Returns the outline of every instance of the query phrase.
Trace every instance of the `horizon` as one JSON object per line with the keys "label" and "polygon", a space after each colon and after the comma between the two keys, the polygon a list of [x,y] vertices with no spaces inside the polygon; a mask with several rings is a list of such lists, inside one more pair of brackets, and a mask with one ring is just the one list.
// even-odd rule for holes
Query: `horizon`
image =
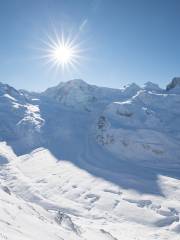
{"label": "horizon", "polygon": [[[63,81],[67,81],[71,79],[84,79],[87,83],[99,86],[103,86],[113,88],[120,88],[125,85],[135,83],[140,86],[149,81],[158,84],[161,88],[165,88],[168,83],[175,77],[180,75],[180,67],[179,46],[180,34],[178,28],[180,17],[179,13],[180,7],[180,2],[176,0],[159,1],[147,1],[139,0],[135,2],[131,0],[125,1],[118,1],[100,0],[75,1],[51,0],[28,1],[18,0],[12,1],[8,0],[1,3],[0,27],[2,36],[0,48],[0,66],[1,78],[0,80],[18,89],[22,88],[31,91],[42,91]],[[63,48],[65,60],[58,55],[57,42],[64,34],[64,42],[67,43],[68,37],[73,45]],[[52,60],[52,42],[56,47]],[[51,66],[52,62],[55,67]]]}
{"label": "horizon", "polygon": [[180,79],[180,77],[175,77],[171,79],[165,86],[166,87],[161,87],[158,83],[152,82],[149,81],[142,84],[141,85],[136,83],[137,82],[128,83],[119,87],[115,88],[117,87],[111,87],[102,85],[94,84],[90,83],[83,79],[71,79],[64,81],[59,81],[61,82],[54,84],[56,85],[48,86],[47,87],[47,88],[39,90],[35,91],[37,90],[31,90],[24,88],[16,88],[16,86],[14,86],[6,82],[2,81],[0,81],[0,84],[8,85],[19,91],[20,90],[24,90],[28,92],[40,93],[45,91],[50,88],[56,87],[61,83],[67,83],[73,81],[80,80],[84,82],[89,85],[99,87],[109,88],[116,89],[123,89],[121,88],[126,87],[130,85],[135,84],[141,88],[143,88],[144,85],[148,83],[158,84],[157,85],[161,88],[159,89],[166,90],[167,86],[172,82],[172,80],[177,78]]}

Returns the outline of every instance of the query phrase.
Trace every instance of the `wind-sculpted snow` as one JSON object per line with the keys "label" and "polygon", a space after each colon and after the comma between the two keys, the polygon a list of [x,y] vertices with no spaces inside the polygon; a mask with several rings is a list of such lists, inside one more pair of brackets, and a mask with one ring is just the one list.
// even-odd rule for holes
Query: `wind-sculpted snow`
{"label": "wind-sculpted snow", "polygon": [[10,240],[62,239],[103,240],[155,239],[162,240],[166,239],[179,240],[180,228],[180,169],[180,131],[179,127],[180,117],[180,97],[177,84],[173,84],[173,89],[164,90],[152,83],[147,83],[142,88],[133,83],[120,89],[109,89],[88,84],[81,80],[72,80],[37,94],[22,90],[18,91],[8,85],[0,84],[0,222],[0,238]]}

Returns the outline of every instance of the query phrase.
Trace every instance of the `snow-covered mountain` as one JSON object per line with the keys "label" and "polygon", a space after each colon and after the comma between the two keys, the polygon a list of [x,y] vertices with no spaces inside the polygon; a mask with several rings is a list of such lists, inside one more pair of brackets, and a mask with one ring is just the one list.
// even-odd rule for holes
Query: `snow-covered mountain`
{"label": "snow-covered mountain", "polygon": [[40,144],[40,129],[44,122],[40,115],[39,109],[38,105],[31,103],[21,92],[6,84],[0,83],[0,120],[1,118],[0,127],[0,137],[1,141],[11,142],[12,145],[16,145],[20,146],[25,149],[26,148],[32,147],[36,146]]}
{"label": "snow-covered mountain", "polygon": [[153,165],[157,164],[166,167],[168,162],[170,168],[174,164],[179,164],[180,150],[180,129],[178,126],[180,122],[180,113],[179,109],[180,103],[180,95],[169,94],[165,93],[161,94],[145,90],[141,90],[137,94],[127,101],[115,102],[108,105],[98,120],[98,127],[97,138],[98,142],[106,147],[110,151],[115,153],[123,159],[127,159],[139,162],[141,160],[147,163],[144,164],[152,164],[153,160]]}
{"label": "snow-covered mountain", "polygon": [[17,90],[6,84],[0,84],[0,217],[0,239],[24,239],[33,240],[41,238],[46,240],[51,239],[99,239],[111,240],[146,239],[179,239],[180,229],[180,137],[180,103],[179,78],[174,78],[165,91],[157,85],[150,82],[141,87],[135,84],[131,84],[119,89],[113,89],[91,85],[79,79],[61,83],[57,86],[48,89],[42,93],[30,93],[24,90]]}
{"label": "snow-covered mountain", "polygon": [[135,84],[130,85],[121,89],[114,89],[103,87],[96,87],[98,86],[88,84],[84,81],[80,79],[76,79],[66,82],[61,82],[58,86],[47,89],[43,94],[45,96],[49,98],[51,98],[55,100],[63,105],[71,107],[78,109],[83,109],[89,111],[93,108],[97,108],[97,105],[105,105],[116,100],[119,100],[128,98],[133,96],[140,88]]}
{"label": "snow-covered mountain", "polygon": [[174,77],[176,78],[172,78],[174,79],[167,85],[166,90],[169,91],[173,92],[174,93],[180,93],[180,78],[178,77]]}

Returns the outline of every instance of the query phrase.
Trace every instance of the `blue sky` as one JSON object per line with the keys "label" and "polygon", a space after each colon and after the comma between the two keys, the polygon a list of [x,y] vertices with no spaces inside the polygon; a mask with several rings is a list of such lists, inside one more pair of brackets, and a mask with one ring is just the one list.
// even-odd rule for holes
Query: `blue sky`
{"label": "blue sky", "polygon": [[[92,84],[94,84],[118,88],[128,83],[135,82],[141,85],[147,81],[153,81],[164,87],[174,76],[180,76],[180,1],[178,0],[72,0],[0,0],[0,81],[5,82],[17,88],[22,88],[39,91],[57,84],[61,81],[65,81],[75,78],[81,78]],[[63,72],[60,68],[57,73],[47,64],[40,58],[42,53],[39,49],[43,40],[47,40],[47,34],[53,36],[53,30],[55,27],[59,32],[64,31],[71,34],[72,36],[78,34],[78,40],[85,51],[81,60],[77,72],[72,69]]]}

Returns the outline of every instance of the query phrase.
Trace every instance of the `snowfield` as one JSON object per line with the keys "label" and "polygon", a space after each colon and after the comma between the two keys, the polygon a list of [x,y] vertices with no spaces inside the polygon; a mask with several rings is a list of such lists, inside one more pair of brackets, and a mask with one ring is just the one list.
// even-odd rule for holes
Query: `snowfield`
{"label": "snowfield", "polygon": [[90,85],[81,80],[72,80],[49,89],[40,94],[32,93],[23,90],[19,91],[5,84],[0,84],[0,239],[15,240],[37,240],[41,239],[68,240],[80,239],[87,240],[95,239],[100,240],[142,240],[146,239],[155,240],[179,240],[180,232],[180,122],[180,79],[174,78],[165,91],[154,84],[149,82],[142,87],[132,84],[120,89],[110,89]]}

